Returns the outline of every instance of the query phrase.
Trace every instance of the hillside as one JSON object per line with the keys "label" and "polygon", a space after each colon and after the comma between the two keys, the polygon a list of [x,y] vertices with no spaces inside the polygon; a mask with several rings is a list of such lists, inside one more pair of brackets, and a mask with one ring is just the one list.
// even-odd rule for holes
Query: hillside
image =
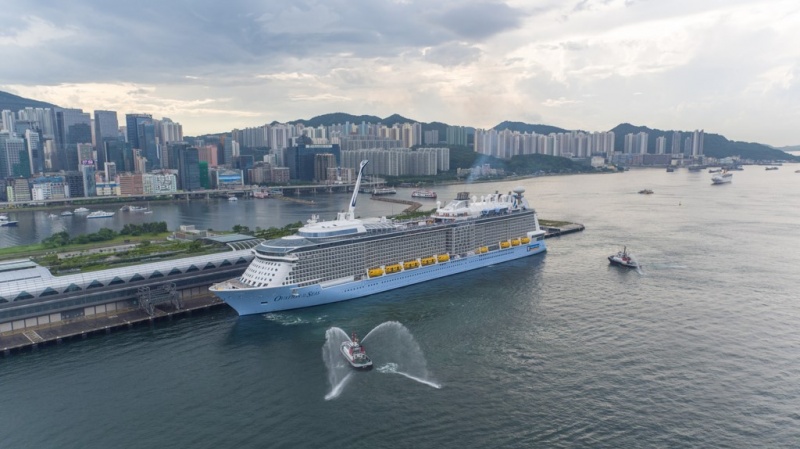
{"label": "hillside", "polygon": [[549,125],[533,124],[529,124],[521,122],[505,121],[492,128],[498,131],[500,131],[507,129],[511,131],[516,131],[522,133],[534,133],[547,135],[553,133],[560,133],[567,132],[567,130]]}
{"label": "hillside", "polygon": [[[791,160],[800,162],[800,158],[766,145],[747,142],[731,141],[718,134],[706,133],[704,137],[704,154],[711,157],[720,158],[738,156],[742,158],[756,160]],[[671,148],[674,130],[667,131],[640,126],[636,126],[628,123],[623,123],[612,129],[616,136],[615,143],[615,151],[621,152],[624,148],[625,135],[632,133],[646,132],[649,136],[647,153],[655,153],[656,139],[661,136],[667,137],[667,148]],[[683,140],[692,135],[692,131],[679,131]],[[681,149],[684,147],[682,141]]]}
{"label": "hillside", "polygon": [[0,91],[0,111],[5,110],[17,111],[27,107],[40,108],[58,108],[58,106],[45,102],[22,97],[6,92]]}

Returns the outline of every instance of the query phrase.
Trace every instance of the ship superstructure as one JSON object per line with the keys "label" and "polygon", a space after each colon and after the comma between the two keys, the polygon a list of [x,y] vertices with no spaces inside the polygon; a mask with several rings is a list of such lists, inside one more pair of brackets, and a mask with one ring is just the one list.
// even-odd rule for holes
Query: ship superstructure
{"label": "ship superstructure", "polygon": [[254,259],[241,277],[213,285],[210,290],[234,308],[241,315],[270,312],[318,305],[360,297],[540,253],[545,251],[544,231],[540,229],[536,214],[523,196],[524,189],[518,188],[506,194],[495,193],[479,197],[463,193],[444,206],[437,202],[437,209],[430,217],[412,221],[397,221],[385,218],[356,219],[354,213],[362,173],[367,161],[362,161],[350,205],[346,212],[340,212],[335,220],[322,221],[315,215],[294,235],[264,242],[254,249]]}

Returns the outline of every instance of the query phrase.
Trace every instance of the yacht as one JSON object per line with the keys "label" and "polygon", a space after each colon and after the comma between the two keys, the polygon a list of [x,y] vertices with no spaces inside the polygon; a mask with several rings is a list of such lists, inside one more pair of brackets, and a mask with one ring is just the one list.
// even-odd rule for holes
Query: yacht
{"label": "yacht", "polygon": [[95,211],[86,216],[88,219],[101,218],[107,218],[112,217],[114,216],[114,212],[108,212],[100,210],[99,211]]}
{"label": "yacht", "polygon": [[89,211],[89,209],[83,207],[79,207],[74,210],[74,213],[88,213]]}
{"label": "yacht", "polygon": [[4,215],[0,215],[0,227],[4,227],[17,226],[18,222],[19,221],[16,221],[10,220],[8,216]]}

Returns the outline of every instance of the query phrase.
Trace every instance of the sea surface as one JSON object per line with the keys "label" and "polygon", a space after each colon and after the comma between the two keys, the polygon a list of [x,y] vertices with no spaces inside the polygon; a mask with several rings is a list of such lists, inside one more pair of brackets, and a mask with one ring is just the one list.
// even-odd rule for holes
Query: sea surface
{"label": "sea surface", "polygon": [[[754,165],[734,173],[733,183],[712,187],[709,173],[644,169],[605,175],[550,176],[495,183],[434,186],[441,200],[465,189],[477,195],[522,185],[541,218],[583,223],[586,231],[548,240],[548,253],[344,303],[281,313],[239,317],[230,309],[44,348],[0,360],[0,448],[192,448],[401,447],[426,448],[553,447],[576,448],[788,448],[800,445],[800,175],[795,164],[771,172]],[[268,228],[308,218],[313,211],[328,219],[347,204],[348,195],[319,194],[313,207],[274,200],[202,201],[152,204],[154,220],[227,230],[234,224]],[[2,245],[36,241],[57,230],[90,231],[101,226],[75,217],[68,220],[47,218],[47,212],[19,212],[20,228],[0,230]],[[377,366],[370,372],[349,372],[335,352],[338,341],[357,331]],[[606,257],[626,246],[644,267],[639,271],[610,266]],[[357,215],[396,214],[400,207],[361,196]],[[151,220],[120,212],[103,225],[119,229],[127,222]],[[398,198],[410,198],[410,189],[401,189]],[[636,194],[645,187],[655,191],[652,195]]]}

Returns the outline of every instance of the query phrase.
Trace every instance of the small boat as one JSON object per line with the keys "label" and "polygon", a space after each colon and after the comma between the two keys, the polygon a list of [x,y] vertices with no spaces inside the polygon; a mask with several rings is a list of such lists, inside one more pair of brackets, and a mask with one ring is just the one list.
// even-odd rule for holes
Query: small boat
{"label": "small boat", "polygon": [[637,192],[640,194],[653,194],[654,192],[653,190],[649,189],[644,189]]}
{"label": "small boat", "polygon": [[619,252],[608,257],[609,262],[614,265],[617,265],[630,268],[638,268],[639,266],[638,262],[635,260],[631,254],[627,252],[627,248],[625,246],[622,251]]}
{"label": "small boat", "polygon": [[776,166],[769,166],[764,168],[766,169],[764,170],[777,170],[780,168]]}
{"label": "small boat", "polygon": [[235,196],[229,196],[227,201],[234,202],[238,201],[238,198]]}
{"label": "small boat", "polygon": [[146,212],[148,209],[148,207],[136,206],[129,206],[128,210],[131,212]]}
{"label": "small boat", "polygon": [[130,206],[126,205],[123,205],[119,210],[123,212],[129,211],[130,210]]}
{"label": "small boat", "polygon": [[673,172],[675,171],[674,167],[670,167],[672,166],[666,168],[666,172]]}
{"label": "small boat", "polygon": [[60,213],[60,214],[62,217],[67,216],[72,216],[74,212],[70,211],[67,210]]}
{"label": "small boat", "polygon": [[387,187],[389,188],[377,188],[373,189],[372,194],[373,195],[377,196],[382,195],[386,195],[395,194],[397,193],[395,189],[391,187]]}
{"label": "small boat", "polygon": [[108,212],[100,210],[99,211],[95,211],[87,215],[87,219],[104,218],[114,217],[114,212]]}
{"label": "small boat", "polygon": [[724,172],[716,174],[712,177],[712,184],[716,184],[714,185],[729,183],[732,181],[732,173],[726,171],[722,171]]}
{"label": "small boat", "polygon": [[429,190],[416,190],[412,192],[411,197],[422,198],[428,198],[434,199],[438,198],[436,192]]}
{"label": "small boat", "polygon": [[79,207],[74,210],[74,213],[88,213],[89,211],[89,209],[83,207]]}
{"label": "small boat", "polygon": [[340,348],[344,357],[353,368],[361,370],[367,370],[372,369],[373,365],[371,359],[366,355],[364,347],[359,342],[359,340],[355,332],[352,333],[351,339],[343,342]]}
{"label": "small boat", "polygon": [[708,173],[712,174],[715,173],[719,173],[723,170],[719,168],[715,169],[710,169],[709,168]]}
{"label": "small boat", "polygon": [[0,227],[4,227],[17,226],[18,222],[19,221],[16,221],[10,220],[8,216],[4,215],[0,215]]}
{"label": "small boat", "polygon": [[48,213],[48,218],[58,218],[59,216],[55,214],[51,213],[49,215]]}

